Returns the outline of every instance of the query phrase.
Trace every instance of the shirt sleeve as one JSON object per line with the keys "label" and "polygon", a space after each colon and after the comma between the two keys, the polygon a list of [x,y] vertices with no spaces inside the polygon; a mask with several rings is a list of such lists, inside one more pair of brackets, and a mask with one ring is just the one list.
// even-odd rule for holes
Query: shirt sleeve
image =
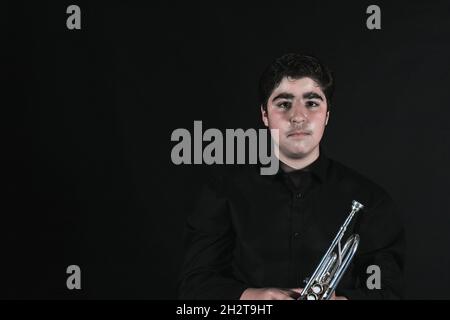
{"label": "shirt sleeve", "polygon": [[[405,237],[403,225],[397,208],[392,200],[389,196],[385,195],[371,209],[364,213],[365,216],[361,220],[359,231],[360,239],[360,249],[355,257],[354,266],[356,278],[354,287],[340,288],[336,289],[336,295],[342,295],[350,299],[359,299],[363,300],[376,299],[400,299],[404,298],[404,263]],[[375,278],[379,276],[379,281]]]}
{"label": "shirt sleeve", "polygon": [[230,300],[239,299],[242,293],[248,286],[232,277],[232,257],[235,241],[229,211],[229,204],[223,192],[223,185],[218,178],[204,186],[200,196],[195,211],[187,219],[185,235],[185,254],[181,274],[178,285],[178,294],[180,299],[217,299]]}

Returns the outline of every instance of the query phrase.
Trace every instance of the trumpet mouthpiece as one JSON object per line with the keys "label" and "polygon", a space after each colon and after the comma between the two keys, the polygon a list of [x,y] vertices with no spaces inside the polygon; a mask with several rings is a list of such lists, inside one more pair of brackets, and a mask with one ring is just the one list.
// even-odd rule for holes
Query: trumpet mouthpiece
{"label": "trumpet mouthpiece", "polygon": [[363,205],[357,201],[355,200],[353,200],[352,203],[352,211],[355,211],[356,212],[364,208],[364,205]]}

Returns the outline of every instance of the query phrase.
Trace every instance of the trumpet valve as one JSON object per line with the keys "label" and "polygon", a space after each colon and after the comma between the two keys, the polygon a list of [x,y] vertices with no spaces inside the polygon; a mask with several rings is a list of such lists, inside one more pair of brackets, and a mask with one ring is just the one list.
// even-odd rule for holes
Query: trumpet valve
{"label": "trumpet valve", "polygon": [[323,291],[323,286],[320,284],[316,284],[311,287],[311,291],[316,295],[318,295],[322,293]]}
{"label": "trumpet valve", "polygon": [[309,293],[308,295],[307,293],[306,300],[318,300],[318,296],[317,295],[313,293]]}

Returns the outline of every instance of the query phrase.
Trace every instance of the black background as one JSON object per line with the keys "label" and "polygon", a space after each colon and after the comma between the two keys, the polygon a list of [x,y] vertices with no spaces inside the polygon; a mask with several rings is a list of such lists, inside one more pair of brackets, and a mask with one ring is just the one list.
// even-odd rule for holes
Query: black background
{"label": "black background", "polygon": [[[414,299],[449,299],[450,269],[449,164],[450,48],[450,6],[443,1],[350,2],[297,1],[249,4],[225,2],[102,2],[8,3],[2,17],[7,36],[3,46],[2,77],[5,81],[1,117],[6,131],[2,154],[6,192],[2,202],[0,298],[115,299],[176,299],[176,280],[182,254],[183,226],[209,168],[203,165],[177,166],[171,163],[171,132],[177,128],[185,128],[193,132],[193,120],[203,120],[203,128],[262,128],[257,100],[257,80],[264,67],[274,58],[286,52],[307,52],[317,55],[333,69],[336,75],[335,103],[323,143],[329,155],[371,178],[389,191],[402,210],[407,232],[407,297]],[[66,267],[72,264],[80,265],[82,272],[82,291],[66,289]],[[66,9],[71,3],[81,6],[81,30],[68,30]],[[381,6],[381,30],[368,30],[366,9],[371,3]]]}

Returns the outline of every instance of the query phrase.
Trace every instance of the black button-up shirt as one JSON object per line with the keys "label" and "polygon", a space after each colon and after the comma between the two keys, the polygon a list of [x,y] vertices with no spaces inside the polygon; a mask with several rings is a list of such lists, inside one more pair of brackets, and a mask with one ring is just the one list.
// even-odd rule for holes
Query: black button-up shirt
{"label": "black button-up shirt", "polygon": [[[383,189],[351,169],[326,157],[322,150],[318,159],[306,168],[288,173],[280,169],[276,175],[261,175],[258,167],[239,167],[211,180],[201,193],[195,212],[188,218],[186,236],[186,252],[179,287],[179,297],[183,299],[238,299],[245,289],[266,287],[295,288],[304,287],[304,280],[312,274],[350,212],[352,199],[364,204],[364,209],[358,212],[347,230],[342,245],[351,233],[359,233],[360,244],[352,264],[343,277],[336,291],[336,295],[343,295],[350,299],[374,299],[401,298],[403,293],[403,266],[404,236],[401,221],[392,200]],[[367,268],[373,264],[380,268],[381,289],[369,289],[366,284],[373,271]]]}

